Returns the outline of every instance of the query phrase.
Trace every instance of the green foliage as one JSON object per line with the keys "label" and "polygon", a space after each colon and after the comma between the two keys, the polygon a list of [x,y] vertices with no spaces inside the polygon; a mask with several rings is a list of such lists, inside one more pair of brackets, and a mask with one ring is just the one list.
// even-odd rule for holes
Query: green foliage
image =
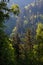
{"label": "green foliage", "polygon": [[42,58],[43,60],[43,50],[42,52],[43,48],[43,24],[42,23],[38,23],[38,26],[36,30],[36,39],[37,43],[38,44],[34,45],[33,49],[34,47],[34,56],[37,61],[39,65],[42,65],[43,61]]}
{"label": "green foliage", "polygon": [[36,39],[40,42],[38,43],[43,43],[43,24],[42,23],[38,23],[38,26],[36,32]]}
{"label": "green foliage", "polygon": [[[20,38],[18,34],[14,35],[13,35],[12,39],[14,40],[9,40],[9,39],[5,33],[4,30],[3,26],[4,28],[4,21],[9,18],[9,14],[10,16],[9,12],[13,12],[14,14],[18,15],[20,11],[19,12],[19,8],[17,4],[16,5],[12,5],[10,9],[7,7],[7,3],[5,3],[4,0],[3,1],[2,3],[1,1],[0,4],[0,62],[1,60],[0,65],[23,65],[21,64],[28,65],[43,65],[43,24],[42,23],[38,23],[38,25],[36,31],[36,36],[35,34],[36,38],[35,38],[37,42],[35,42],[36,44],[33,43],[32,38],[31,30],[29,28],[28,31],[26,33],[25,38]],[[24,21],[25,24],[27,24],[27,21]],[[16,26],[15,29],[13,31],[17,30],[16,29]],[[34,6],[33,4],[32,6]],[[31,11],[30,10],[30,12],[31,12]],[[6,14],[6,12],[7,12],[7,13]],[[36,16],[35,15],[35,17],[36,17]],[[21,41],[21,39],[22,39],[22,40]],[[23,43],[25,44],[22,44]]]}
{"label": "green foliage", "polygon": [[14,49],[11,43],[10,43],[6,38],[2,44],[1,42],[1,48],[0,46],[1,49],[0,54],[1,52],[0,59],[1,63],[0,64],[3,65],[7,65],[12,64],[10,65],[14,64]]}
{"label": "green foliage", "polygon": [[15,14],[18,15],[20,13],[19,6],[17,4],[13,4],[11,7],[11,11]]}
{"label": "green foliage", "polygon": [[[9,18],[10,13],[8,12],[14,12],[16,14],[14,11],[10,11],[12,10],[7,7],[7,2],[5,2],[5,0],[1,1],[0,2],[0,62],[1,60],[0,65],[14,65],[15,64],[14,60],[15,58],[14,53],[14,49],[11,42],[7,36],[4,31],[4,24],[5,20]],[[6,0],[6,1],[7,1],[8,0]],[[17,11],[17,10],[16,9],[16,11]]]}

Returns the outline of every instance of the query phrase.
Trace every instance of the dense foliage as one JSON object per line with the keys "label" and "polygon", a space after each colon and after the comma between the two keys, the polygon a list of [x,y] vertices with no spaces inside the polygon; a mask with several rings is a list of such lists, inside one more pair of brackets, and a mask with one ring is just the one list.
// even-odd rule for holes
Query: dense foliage
{"label": "dense foliage", "polygon": [[[12,37],[8,37],[4,31],[5,26],[4,25],[5,20],[8,20],[10,15],[10,13],[12,13],[18,15],[20,11],[19,12],[19,8],[18,5],[12,5],[12,7],[10,8],[7,7],[7,2],[6,4],[5,0],[1,0],[3,1],[0,1],[0,65],[43,65],[43,24],[42,23],[38,23],[37,26],[36,30],[35,28],[36,33],[34,34],[32,34],[32,30],[28,28],[24,34],[25,35],[21,37],[19,33],[16,31],[16,35],[15,33]],[[28,24],[25,22],[27,22],[26,19],[24,23]],[[9,0],[8,1],[9,3]],[[13,33],[14,33],[14,32],[13,31]]]}

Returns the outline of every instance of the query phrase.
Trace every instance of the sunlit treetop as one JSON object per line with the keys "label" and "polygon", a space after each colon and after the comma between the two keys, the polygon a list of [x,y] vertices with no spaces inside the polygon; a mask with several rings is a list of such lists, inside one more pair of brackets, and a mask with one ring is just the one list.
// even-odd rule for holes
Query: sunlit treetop
{"label": "sunlit treetop", "polygon": [[42,41],[43,43],[43,24],[42,23],[38,23],[38,25],[36,31],[36,39],[39,39],[41,43]]}
{"label": "sunlit treetop", "polygon": [[13,4],[11,7],[11,10],[13,13],[18,15],[20,13],[19,6],[17,4]]}

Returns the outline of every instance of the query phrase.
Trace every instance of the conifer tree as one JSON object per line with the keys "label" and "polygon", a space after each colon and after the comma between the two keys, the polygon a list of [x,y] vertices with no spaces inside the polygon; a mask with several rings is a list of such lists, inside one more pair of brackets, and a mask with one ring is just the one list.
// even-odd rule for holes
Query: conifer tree
{"label": "conifer tree", "polygon": [[15,52],[15,54],[17,65],[19,65],[21,61],[20,60],[20,56],[21,54],[20,49],[20,45],[21,41],[19,35],[18,34],[18,32],[14,38],[13,36],[13,46],[15,50],[14,54]]}
{"label": "conifer tree", "polygon": [[32,64],[32,59],[31,61],[32,55],[32,51],[33,47],[32,42],[32,36],[31,38],[32,34],[31,36],[31,30],[29,28],[25,36],[25,38],[24,51],[25,58],[24,61],[25,59],[25,64],[30,65],[28,64]]}
{"label": "conifer tree", "polygon": [[42,60],[43,56],[43,50],[42,52],[43,48],[43,24],[42,23],[38,23],[37,30],[36,29],[36,34],[37,46],[38,44],[37,50],[38,60],[39,62],[38,63],[39,65],[43,63],[40,62],[43,62]]}
{"label": "conifer tree", "polygon": [[[2,0],[0,1],[0,65],[11,65],[14,64],[14,49],[11,43],[9,40],[8,36],[5,34],[4,29],[5,26],[4,25],[5,20],[7,20],[9,18],[9,12],[14,12],[14,11],[12,11],[12,8],[10,9],[7,7],[7,2],[6,2],[7,0]],[[8,1],[9,1],[9,0]],[[17,12],[17,11],[16,11]]]}

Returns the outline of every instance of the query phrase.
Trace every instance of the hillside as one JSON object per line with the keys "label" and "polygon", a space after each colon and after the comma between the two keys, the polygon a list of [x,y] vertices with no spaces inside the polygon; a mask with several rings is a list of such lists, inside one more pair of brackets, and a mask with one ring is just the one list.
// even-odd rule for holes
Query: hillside
{"label": "hillside", "polygon": [[[35,3],[27,4],[29,5],[25,6],[23,11],[19,16],[19,18],[18,16],[16,23],[17,21],[16,27],[14,28],[12,33],[17,32],[21,34],[19,35],[21,35],[26,32],[26,29],[29,28],[33,31],[31,32],[34,32],[33,34],[35,34],[35,29],[36,29],[37,25],[37,23],[42,22],[43,24],[43,1],[42,0],[40,1],[37,3],[37,1],[35,5]],[[16,28],[16,29],[15,30],[15,28]]]}
{"label": "hillside", "polygon": [[[5,31],[9,35],[12,33],[12,30],[13,32],[19,32],[21,34],[25,33],[27,28],[31,28],[31,30],[35,31],[38,22],[42,22],[43,23],[42,19],[43,20],[43,1],[41,0],[38,4],[35,4],[35,2],[33,2],[31,0],[30,1],[28,1],[28,3],[27,3],[28,5],[24,4],[24,6],[22,5],[22,7],[20,6],[21,8],[23,7],[23,9],[21,10],[21,12],[17,18],[11,16],[11,18],[7,22],[5,22],[5,25],[8,26],[6,28]],[[20,1],[18,2],[18,1],[15,1],[18,4],[20,5],[19,3],[22,2]],[[11,5],[11,2],[14,3],[13,1],[10,2]],[[31,1],[32,3],[30,3]],[[28,4],[29,2],[30,4]],[[25,2],[26,3],[26,1]],[[16,28],[16,29],[15,29]],[[16,30],[16,31],[15,31]]]}
{"label": "hillside", "polygon": [[[8,2],[8,7],[9,7],[13,4],[18,4],[20,8],[21,11],[20,16],[21,18],[21,14],[23,17],[23,14],[22,14],[24,10],[24,7],[28,4],[32,2],[34,2],[34,0],[22,0],[24,1],[20,0],[10,0],[9,4]],[[11,16],[12,17],[8,20],[7,21],[6,23],[5,21],[5,26],[7,26],[5,30],[5,31],[9,36],[10,34],[12,31],[12,30],[16,25],[16,20],[19,19]],[[24,3],[23,4],[23,2],[24,2]]]}

